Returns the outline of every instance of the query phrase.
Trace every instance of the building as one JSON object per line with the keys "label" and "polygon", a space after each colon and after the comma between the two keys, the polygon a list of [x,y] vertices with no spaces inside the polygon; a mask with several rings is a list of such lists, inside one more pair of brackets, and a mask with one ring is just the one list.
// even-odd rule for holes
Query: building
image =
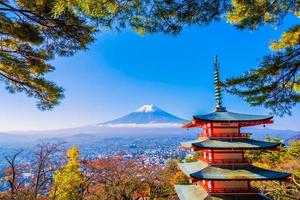
{"label": "building", "polygon": [[246,133],[242,133],[240,129],[244,127],[273,123],[272,116],[266,115],[253,115],[230,112],[226,108],[222,106],[221,89],[221,84],[219,76],[219,70],[217,57],[215,57],[214,66],[215,74],[215,90],[216,106],[213,112],[208,114],[194,116],[191,121],[184,125],[183,128],[203,128],[203,133],[199,134],[197,139],[192,141],[182,142],[181,147],[185,149],[189,149],[195,151],[200,151],[203,153],[197,162],[183,163],[179,163],[179,167],[190,179],[192,185],[176,185],[175,188],[180,200],[217,200],[221,199],[236,200],[248,200],[270,199],[263,195],[255,188],[251,186],[251,181],[261,181],[272,180],[285,181],[291,174],[285,173],[268,170],[253,166],[250,161],[244,157],[245,150],[279,150],[280,143],[267,142],[250,139],[250,134]]}

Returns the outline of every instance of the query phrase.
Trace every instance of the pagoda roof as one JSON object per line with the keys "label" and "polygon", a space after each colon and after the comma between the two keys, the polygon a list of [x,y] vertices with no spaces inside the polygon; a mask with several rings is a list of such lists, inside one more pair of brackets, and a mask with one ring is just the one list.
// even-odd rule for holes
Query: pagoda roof
{"label": "pagoda roof", "polygon": [[269,200],[271,199],[261,194],[208,194],[206,190],[199,186],[195,185],[175,185],[175,189],[180,200],[254,200],[252,199],[259,200]]}
{"label": "pagoda roof", "polygon": [[280,143],[268,142],[255,140],[247,138],[224,138],[214,139],[210,138],[208,139],[203,141],[191,143],[192,147],[194,147],[197,149],[259,149],[274,148],[280,145]]}
{"label": "pagoda roof", "polygon": [[192,140],[188,141],[180,142],[180,147],[182,148],[186,148],[187,149],[192,148],[194,143],[202,142],[198,139],[195,140]]}
{"label": "pagoda roof", "polygon": [[175,189],[178,196],[180,200],[204,200],[208,195],[207,191],[203,188],[196,185],[175,185]]}
{"label": "pagoda roof", "polygon": [[189,128],[194,127],[201,126],[208,122],[235,122],[247,125],[252,125],[251,122],[253,122],[253,125],[268,123],[272,123],[271,119],[274,117],[270,115],[257,115],[238,113],[226,111],[216,111],[211,113],[202,115],[197,115],[193,116],[193,120],[182,126],[185,128]]}
{"label": "pagoda roof", "polygon": [[181,170],[186,176],[190,176],[190,174],[197,172],[200,170],[201,170],[208,166],[209,165],[205,162],[198,160],[200,161],[185,163],[178,163],[178,166]]}
{"label": "pagoda roof", "polygon": [[202,169],[201,169],[197,172],[190,174],[190,177],[197,179],[204,180],[273,180],[284,179],[290,176],[290,174],[288,173],[280,172],[264,169],[250,165],[220,165],[216,166],[210,165],[206,167]]}
{"label": "pagoda roof", "polygon": [[194,116],[194,118],[205,121],[225,122],[236,122],[251,121],[255,121],[271,119],[274,117],[270,115],[255,115],[238,113],[226,111],[224,112],[213,112],[208,114],[202,115],[198,115]]}

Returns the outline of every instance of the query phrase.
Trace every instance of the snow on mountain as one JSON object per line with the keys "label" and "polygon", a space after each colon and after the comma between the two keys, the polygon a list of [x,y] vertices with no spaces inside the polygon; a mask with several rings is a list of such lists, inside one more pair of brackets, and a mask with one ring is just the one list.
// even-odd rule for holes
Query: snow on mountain
{"label": "snow on mountain", "polygon": [[150,104],[152,105],[145,105],[139,108],[136,112],[163,112],[163,111],[154,105]]}
{"label": "snow on mountain", "polygon": [[135,111],[124,116],[111,121],[106,122],[98,124],[98,125],[102,126],[119,127],[154,127],[152,126],[159,127],[166,127],[179,126],[188,121],[173,115],[161,109],[154,105],[144,105]]}

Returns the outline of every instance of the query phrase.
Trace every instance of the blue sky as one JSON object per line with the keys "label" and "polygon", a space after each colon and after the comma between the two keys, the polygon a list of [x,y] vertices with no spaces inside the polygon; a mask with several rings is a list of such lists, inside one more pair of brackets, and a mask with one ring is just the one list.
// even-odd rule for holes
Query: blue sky
{"label": "blue sky", "polygon": [[[210,112],[214,106],[213,75],[213,58],[216,53],[219,57],[222,79],[239,75],[246,70],[256,67],[262,57],[270,52],[268,46],[271,39],[277,39],[284,30],[296,23],[296,19],[291,18],[281,27],[277,29],[265,27],[253,32],[245,31],[239,31],[224,21],[201,27],[188,27],[180,34],[176,36],[171,36],[160,34],[140,36],[131,31],[125,31],[121,33],[98,33],[96,42],[91,45],[89,50],[81,52],[72,57],[64,58],[57,58],[50,62],[58,69],[47,76],[65,89],[65,97],[60,105],[51,111],[39,111],[35,106],[35,100],[26,97],[22,94],[9,94],[3,88],[0,100],[0,131],[57,129],[61,128],[74,127],[110,120],[133,111],[145,104],[154,104],[163,109],[180,117],[189,119],[195,114]],[[247,113],[266,114],[270,111],[258,107],[250,107],[239,98],[231,95],[224,94],[224,103],[228,110]],[[293,116],[281,118],[275,117],[275,125],[269,126],[275,128],[300,130],[299,115],[300,107],[293,108]]]}

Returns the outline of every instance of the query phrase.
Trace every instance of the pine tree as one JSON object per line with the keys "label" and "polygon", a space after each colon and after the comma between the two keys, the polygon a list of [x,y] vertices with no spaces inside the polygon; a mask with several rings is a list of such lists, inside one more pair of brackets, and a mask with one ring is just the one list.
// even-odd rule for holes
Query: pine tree
{"label": "pine tree", "polygon": [[49,64],[49,60],[57,56],[68,56],[72,55],[77,51],[81,49],[85,49],[89,43],[93,41],[93,34],[96,30],[95,25],[88,22],[88,20],[79,15],[75,15],[74,12],[66,11],[56,18],[53,14],[54,1],[50,0],[22,0],[14,1],[0,0],[0,81],[5,83],[9,92],[25,92],[28,96],[37,98],[37,105],[41,110],[50,109],[57,105],[63,96],[63,89],[45,78],[46,74],[53,71],[55,67]]}
{"label": "pine tree", "polygon": [[67,153],[68,158],[68,162],[59,170],[55,173],[53,177],[54,179],[54,183],[51,190],[50,195],[51,199],[60,200],[76,200],[81,199],[83,191],[84,185],[84,178],[82,173],[80,170],[80,166],[79,151],[77,147],[73,146]]}
{"label": "pine tree", "polygon": [[[299,92],[300,82],[300,25],[296,24],[282,34],[279,40],[273,40],[270,45],[270,49],[275,52],[270,55],[264,57],[257,69],[250,70],[241,76],[236,78],[228,79],[225,85],[228,91],[244,98],[252,106],[261,105],[271,109],[274,113],[279,115],[290,114],[293,106],[300,102],[300,96]],[[240,0],[232,0],[232,4],[227,15],[228,22],[234,24],[238,29],[245,30],[245,29],[256,30],[261,26],[267,24],[271,25],[276,28],[283,23],[284,19],[288,16],[300,17],[300,6],[299,1],[291,0],[252,0],[248,1]]]}
{"label": "pine tree", "polygon": [[[63,89],[52,82],[45,79],[45,75],[55,69],[48,61],[56,56],[70,56],[79,50],[84,49],[93,41],[95,31],[111,29],[115,30],[132,29],[141,34],[162,32],[169,34],[178,34],[185,25],[206,25],[218,20],[225,16],[228,22],[235,25],[239,30],[256,30],[261,26],[267,24],[277,27],[282,24],[287,16],[300,16],[300,6],[298,1],[292,0],[206,0],[191,0],[187,1],[175,0],[127,0],[121,1],[111,0],[13,0],[0,0],[0,80],[4,82],[10,92],[25,92],[28,96],[38,98],[37,106],[41,109],[52,109],[63,97]],[[275,52],[264,57],[257,69],[251,70],[239,77],[227,80],[224,84],[229,92],[241,96],[252,105],[262,105],[273,110],[274,113],[279,115],[290,114],[293,106],[300,102],[300,96],[299,92],[300,84],[299,70],[300,66],[300,24],[293,26],[282,34],[281,39],[271,41],[270,49]]]}

